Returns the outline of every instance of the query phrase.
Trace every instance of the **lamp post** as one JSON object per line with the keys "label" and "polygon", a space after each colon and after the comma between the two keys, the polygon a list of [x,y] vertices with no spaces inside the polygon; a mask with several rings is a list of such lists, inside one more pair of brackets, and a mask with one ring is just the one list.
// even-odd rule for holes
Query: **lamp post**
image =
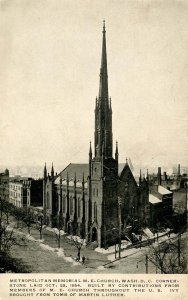
{"label": "lamp post", "polygon": [[[121,236],[119,236],[119,229],[114,227],[115,228],[112,228],[113,235],[114,233],[115,235],[118,239],[119,253],[119,258],[121,258]],[[115,258],[117,258],[116,251],[116,240],[115,243]]]}
{"label": "lamp post", "polygon": [[[122,231],[121,229],[122,225],[121,218],[121,206],[122,202],[121,197],[118,197],[118,228],[112,228],[112,232],[118,237],[118,241],[119,249],[118,248],[119,255],[119,260],[121,257],[121,235]],[[116,257],[116,242],[115,244],[115,259]]]}
{"label": "lamp post", "polygon": [[44,217],[42,213],[39,213],[38,218],[38,228],[40,235],[40,239],[42,239],[42,233],[43,225]]}

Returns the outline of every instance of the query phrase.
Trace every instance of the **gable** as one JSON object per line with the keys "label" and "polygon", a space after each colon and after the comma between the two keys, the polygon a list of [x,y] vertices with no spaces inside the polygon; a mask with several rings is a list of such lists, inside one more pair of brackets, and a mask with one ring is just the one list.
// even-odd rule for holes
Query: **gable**
{"label": "gable", "polygon": [[132,173],[128,164],[125,164],[123,169],[122,169],[121,173],[119,177],[120,182],[128,183],[129,185],[131,184],[133,186],[137,187],[137,184],[135,179]]}

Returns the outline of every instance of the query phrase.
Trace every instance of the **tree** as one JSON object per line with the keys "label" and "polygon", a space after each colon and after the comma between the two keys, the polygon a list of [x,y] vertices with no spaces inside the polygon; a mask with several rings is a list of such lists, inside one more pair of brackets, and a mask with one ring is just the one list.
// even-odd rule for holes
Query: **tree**
{"label": "tree", "polygon": [[25,238],[24,237],[19,235],[20,234],[16,234],[15,227],[11,227],[6,224],[2,221],[0,225],[0,250],[6,252],[4,251],[9,251],[12,246],[15,245],[23,245],[23,242],[25,242]]}
{"label": "tree", "polygon": [[35,223],[35,219],[34,212],[29,208],[25,210],[24,209],[23,220],[24,223],[27,227],[29,235],[30,234],[31,228],[34,223]]}
{"label": "tree", "polygon": [[40,241],[42,238],[42,234],[44,222],[44,217],[42,213],[41,213],[37,214],[37,215],[35,219],[36,228],[37,228],[40,234]]}
{"label": "tree", "polygon": [[11,247],[15,245],[21,246],[25,246],[26,245],[26,241],[24,237],[16,232],[16,230],[15,226],[11,227],[7,224],[5,222],[1,221],[0,226],[0,273],[11,272],[21,272],[23,273],[28,272],[28,268],[20,261],[11,257],[10,252]]}
{"label": "tree", "polygon": [[2,197],[0,197],[0,224],[3,216],[3,215],[5,203],[5,200],[2,199]]}
{"label": "tree", "polygon": [[167,274],[180,273],[185,273],[186,269],[186,257],[184,251],[183,245],[181,245],[181,235],[179,234],[175,240],[169,239],[166,241],[161,243],[158,241],[153,244],[150,245],[150,250],[148,254],[148,259],[159,269],[161,273]]}
{"label": "tree", "polygon": [[73,245],[76,247],[77,251],[77,260],[80,261],[81,251],[82,248],[84,244],[85,240],[80,238],[76,236],[70,236],[70,239]]}
{"label": "tree", "polygon": [[9,216],[12,214],[13,210],[14,209],[12,204],[7,201],[4,201],[3,210],[6,217],[6,221],[8,225],[9,221]]}
{"label": "tree", "polygon": [[54,228],[54,231],[58,245],[58,248],[62,247],[61,246],[61,232],[63,229],[63,220],[61,214],[58,214],[54,219],[55,224],[56,222],[56,228]]}
{"label": "tree", "polygon": [[14,207],[13,214],[16,219],[17,228],[19,228],[21,224],[22,220],[23,222],[24,216],[24,209],[20,207]]}
{"label": "tree", "polygon": [[118,249],[119,260],[121,257],[121,232],[119,232],[119,229],[114,227],[115,228],[111,228],[113,229],[111,230],[114,235],[115,239],[115,259],[116,257],[116,244],[118,244],[118,247],[119,251]]}

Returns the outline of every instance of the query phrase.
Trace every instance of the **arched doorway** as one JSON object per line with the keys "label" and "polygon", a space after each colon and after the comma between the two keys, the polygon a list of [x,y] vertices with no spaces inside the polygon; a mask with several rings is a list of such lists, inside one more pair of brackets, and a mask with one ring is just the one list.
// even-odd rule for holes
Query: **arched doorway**
{"label": "arched doorway", "polygon": [[72,221],[69,220],[67,223],[67,232],[68,234],[72,234],[73,233],[72,226]]}
{"label": "arched doorway", "polygon": [[92,242],[95,241],[97,241],[97,230],[94,226],[92,229],[92,237],[91,235]]}

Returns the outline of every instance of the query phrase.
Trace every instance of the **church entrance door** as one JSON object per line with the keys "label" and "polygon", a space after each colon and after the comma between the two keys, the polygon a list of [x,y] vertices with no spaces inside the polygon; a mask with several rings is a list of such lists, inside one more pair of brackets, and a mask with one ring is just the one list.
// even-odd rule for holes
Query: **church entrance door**
{"label": "church entrance door", "polygon": [[92,242],[95,241],[97,241],[97,230],[94,226],[92,229]]}

